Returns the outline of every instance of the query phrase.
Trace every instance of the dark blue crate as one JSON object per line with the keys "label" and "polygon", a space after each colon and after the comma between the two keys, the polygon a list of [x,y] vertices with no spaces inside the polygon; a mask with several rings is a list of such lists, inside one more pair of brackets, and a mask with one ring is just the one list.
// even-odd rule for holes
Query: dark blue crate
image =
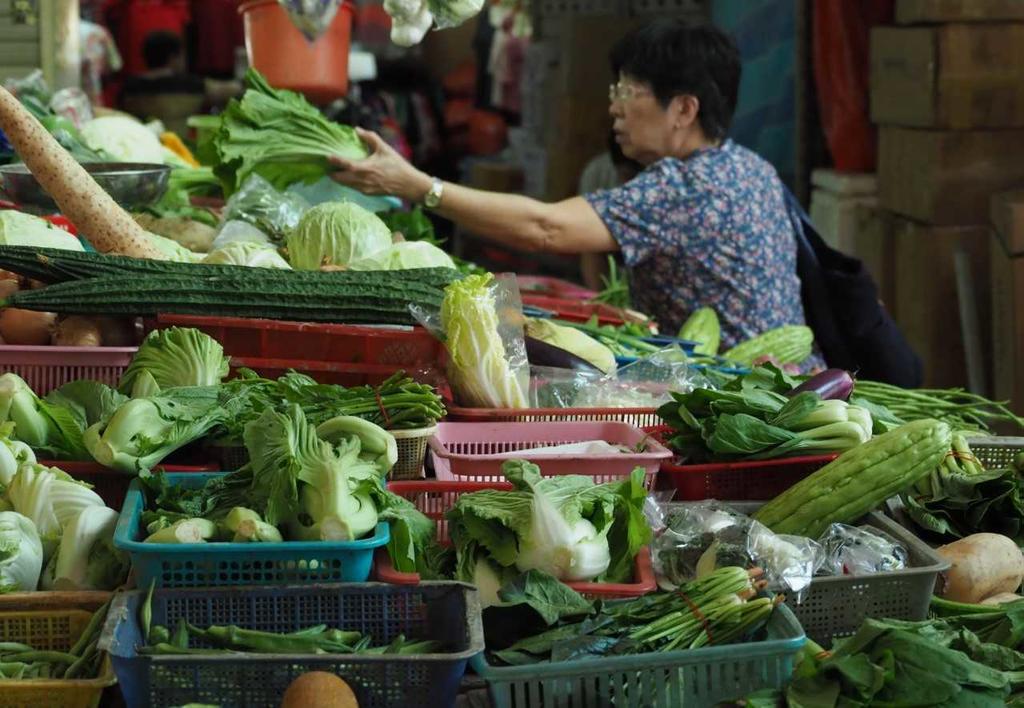
{"label": "dark blue crate", "polygon": [[[230,585],[290,585],[365,581],[369,578],[375,549],[386,545],[391,540],[387,523],[379,523],[372,537],[353,541],[320,541],[312,542],[166,544],[143,543],[146,535],[141,522],[145,501],[137,479],[129,487],[115,531],[114,546],[130,554],[138,587],[148,587],[152,582],[157,587],[212,587]],[[173,486],[200,487],[208,480],[225,473],[166,474],[167,481]]]}
{"label": "dark blue crate", "polygon": [[142,590],[116,595],[101,636],[99,647],[109,653],[127,705],[131,708],[180,706],[195,702],[230,708],[277,708],[289,683],[308,670],[335,673],[352,687],[361,708],[397,708],[401,706],[428,706],[442,708],[453,705],[468,660],[484,649],[479,602],[475,588],[459,582],[431,582],[412,587],[373,583],[321,586],[190,589],[164,589],[153,592],[152,623],[174,629],[180,617],[198,627],[233,624],[243,628],[276,632],[291,632],[320,624],[371,635],[374,646],[387,643],[400,634],[412,639],[431,639],[443,643],[445,653],[401,656],[240,654],[208,656],[185,655],[167,656],[140,655],[137,650],[142,641],[137,612],[146,595]]}

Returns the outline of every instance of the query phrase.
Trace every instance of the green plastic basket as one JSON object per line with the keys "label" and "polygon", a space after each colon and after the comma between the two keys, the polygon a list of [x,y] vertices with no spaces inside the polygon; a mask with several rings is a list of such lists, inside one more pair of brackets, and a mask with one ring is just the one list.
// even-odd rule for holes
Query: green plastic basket
{"label": "green plastic basket", "polygon": [[510,667],[491,667],[482,653],[471,659],[471,666],[488,684],[494,708],[692,708],[712,706],[721,701],[735,700],[760,689],[781,687],[792,674],[795,656],[806,641],[802,628],[791,611],[783,605],[777,608],[767,626],[767,638],[761,641],[710,647],[690,650]]}

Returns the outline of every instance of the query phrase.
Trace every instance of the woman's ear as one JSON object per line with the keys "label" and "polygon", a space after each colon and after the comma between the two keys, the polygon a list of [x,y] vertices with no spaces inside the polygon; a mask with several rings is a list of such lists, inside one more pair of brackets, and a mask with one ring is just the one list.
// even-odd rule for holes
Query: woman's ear
{"label": "woman's ear", "polygon": [[675,119],[676,128],[685,128],[697,122],[700,108],[700,101],[695,95],[685,94],[674,97],[670,105],[670,109]]}

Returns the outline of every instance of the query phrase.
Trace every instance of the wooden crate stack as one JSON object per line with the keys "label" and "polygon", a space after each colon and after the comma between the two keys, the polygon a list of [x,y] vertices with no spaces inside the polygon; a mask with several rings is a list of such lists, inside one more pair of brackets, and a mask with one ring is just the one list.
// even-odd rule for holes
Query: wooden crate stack
{"label": "wooden crate stack", "polygon": [[990,244],[989,205],[993,194],[1024,183],[1024,3],[1017,0],[896,0],[896,26],[875,28],[871,37],[871,118],[879,126],[878,201],[891,244],[892,311],[909,340],[925,361],[926,385],[940,387],[969,386],[980,392],[989,392],[988,374],[991,367]]}

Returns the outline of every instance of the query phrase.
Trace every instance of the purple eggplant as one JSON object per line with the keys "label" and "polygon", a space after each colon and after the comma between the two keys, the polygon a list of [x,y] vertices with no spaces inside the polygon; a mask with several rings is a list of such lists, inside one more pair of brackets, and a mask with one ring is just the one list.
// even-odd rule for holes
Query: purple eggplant
{"label": "purple eggplant", "polygon": [[845,370],[832,368],[818,373],[790,391],[787,395],[791,397],[803,392],[810,391],[816,393],[824,400],[834,399],[846,401],[854,391],[855,382],[850,373]]}

